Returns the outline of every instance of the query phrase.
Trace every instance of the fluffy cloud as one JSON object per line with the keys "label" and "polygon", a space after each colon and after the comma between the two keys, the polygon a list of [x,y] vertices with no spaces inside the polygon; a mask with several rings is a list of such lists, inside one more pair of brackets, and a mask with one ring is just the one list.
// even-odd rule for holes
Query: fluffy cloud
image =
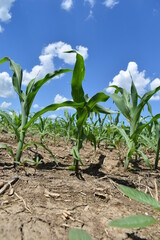
{"label": "fluffy cloud", "polygon": [[[2,22],[6,22],[10,20],[12,16],[11,15],[10,10],[12,6],[12,4],[16,1],[14,0],[0,0],[0,21]],[[2,26],[0,26],[0,32],[3,32],[4,28],[3,30]]]}
{"label": "fluffy cloud", "polygon": [[[153,91],[156,87],[160,86],[160,79],[158,78],[154,79],[150,84],[151,91],[152,89]],[[160,100],[160,92],[158,92],[158,93],[154,95],[151,99],[152,100]]]}
{"label": "fluffy cloud", "polygon": [[7,72],[4,72],[0,73],[0,97],[5,98],[13,96],[14,92],[12,85],[12,80],[8,73]]}
{"label": "fluffy cloud", "polygon": [[54,103],[61,103],[68,100],[67,98],[62,96],[59,94],[57,94],[54,99]]}
{"label": "fluffy cloud", "polygon": [[57,116],[56,114],[51,114],[53,115],[49,115],[48,117],[54,120],[55,118],[56,120]]}
{"label": "fluffy cloud", "polygon": [[104,4],[107,8],[111,8],[111,9],[120,2],[116,0],[105,0],[104,3]]}
{"label": "fluffy cloud", "polygon": [[73,4],[73,0],[63,0],[61,4],[61,8],[67,11],[69,11],[71,8]]}
{"label": "fluffy cloud", "polygon": [[[143,95],[145,93],[147,85],[150,83],[150,79],[149,78],[145,78],[145,71],[139,72],[138,69],[138,65],[134,62],[129,62],[128,66],[126,70],[127,71],[121,70],[119,73],[119,74],[114,77],[112,82],[109,83],[109,86],[114,85],[116,85],[120,87],[124,88],[128,91],[130,91],[131,85],[132,80],[133,78],[133,82],[134,81],[136,87],[139,94],[139,95]],[[107,92],[111,93],[114,92],[114,88],[106,88]],[[132,77],[132,78],[131,80],[131,75]]]}
{"label": "fluffy cloud", "polygon": [[[42,50],[42,54],[39,56],[40,64],[33,67],[30,73],[26,70],[24,70],[23,75],[23,85],[27,85],[32,78],[38,77],[38,79],[39,79],[45,76],[47,73],[52,72],[55,70],[54,62],[54,58],[56,58],[56,57],[60,59],[65,63],[73,65],[75,62],[76,58],[76,54],[74,53],[63,53],[72,49],[72,46],[68,44],[61,41],[54,43],[52,43],[47,46]],[[84,61],[88,56],[88,48],[81,46],[76,46],[76,50],[84,57]]]}
{"label": "fluffy cloud", "polygon": [[13,104],[10,102],[4,102],[6,101],[2,102],[2,105],[1,103],[0,108],[2,108],[6,109]]}
{"label": "fluffy cloud", "polygon": [[35,109],[39,108],[39,105],[38,104],[34,104],[33,107]]}

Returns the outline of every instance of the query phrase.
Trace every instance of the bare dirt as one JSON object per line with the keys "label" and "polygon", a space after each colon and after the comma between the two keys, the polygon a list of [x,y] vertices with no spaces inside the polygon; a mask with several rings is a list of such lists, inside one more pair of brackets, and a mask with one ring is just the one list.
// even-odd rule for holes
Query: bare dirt
{"label": "bare dirt", "polygon": [[[81,152],[83,163],[81,172],[84,180],[79,180],[67,167],[73,163],[73,158],[70,152],[71,145],[62,140],[55,144],[50,140],[47,144],[56,156],[59,166],[56,168],[52,157],[41,148],[37,151],[43,156],[43,164],[39,166],[35,174],[33,167],[26,167],[27,176],[19,166],[16,171],[13,167],[13,160],[8,153],[4,149],[0,149],[0,192],[5,184],[15,178],[15,183],[13,182],[7,190],[0,194],[0,240],[67,240],[70,229],[75,227],[84,229],[96,240],[124,240],[135,239],[160,240],[160,225],[155,225],[151,227],[143,229],[124,229],[112,228],[108,226],[109,220],[137,214],[148,214],[160,219],[160,213],[152,210],[150,207],[130,200],[121,193],[117,186],[118,183],[133,187],[142,191],[150,193],[157,198],[160,193],[160,170],[154,171],[150,171],[142,162],[138,163],[141,169],[135,171],[131,170],[125,171],[120,163],[117,150],[106,149],[103,145],[95,152],[93,146],[86,142]],[[4,133],[0,135],[0,143],[11,145],[16,150],[16,143],[14,138]],[[26,150],[24,155],[31,158],[32,153],[30,150]],[[155,156],[150,153],[151,160]]]}

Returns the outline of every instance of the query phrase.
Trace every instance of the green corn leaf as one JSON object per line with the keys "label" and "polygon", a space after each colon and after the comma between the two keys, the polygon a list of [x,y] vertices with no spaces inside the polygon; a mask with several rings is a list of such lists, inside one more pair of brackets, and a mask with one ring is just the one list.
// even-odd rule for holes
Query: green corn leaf
{"label": "green corn leaf", "polygon": [[21,88],[23,73],[21,68],[19,64],[17,64],[12,60],[8,57],[6,57],[0,60],[0,64],[5,62],[8,61],[10,62],[10,68],[13,72],[12,83],[14,88],[18,95],[19,95],[20,99],[22,99],[21,94]]}
{"label": "green corn leaf", "polygon": [[18,127],[15,125],[13,121],[11,116],[7,113],[1,110],[0,111],[0,116],[4,117],[6,119],[10,126],[12,126],[12,127],[14,130],[16,137],[19,139]]}
{"label": "green corn leaf", "polygon": [[116,114],[117,112],[102,106],[98,104],[96,104],[93,109],[93,112],[97,113],[110,114]]}
{"label": "green corn leaf", "polygon": [[76,103],[72,101],[67,101],[62,103],[56,104],[52,104],[46,107],[34,114],[28,122],[24,127],[23,130],[25,131],[38,117],[45,113],[50,111],[54,111],[58,109],[58,108],[65,107],[71,107],[76,109],[78,108],[82,108],[84,107],[84,103],[83,102],[81,103]]}
{"label": "green corn leaf", "polygon": [[136,216],[131,216],[120,219],[114,220],[110,222],[109,221],[109,226],[111,227],[128,228],[140,228],[147,227],[156,223],[158,223],[158,220],[157,220],[150,216],[144,215],[134,215]]}
{"label": "green corn leaf", "polygon": [[[85,74],[85,66],[83,58],[80,54],[77,53],[76,56],[76,61],[75,66],[73,72],[73,74],[71,84],[72,92],[71,92],[73,100],[78,103],[80,102],[84,102],[85,101],[84,96],[84,91],[82,86],[82,82],[84,78]],[[71,52],[75,52],[76,53],[75,51],[71,51]]]}
{"label": "green corn leaf", "polygon": [[123,128],[117,126],[113,126],[113,129],[115,129],[119,131],[121,135],[125,140],[126,144],[130,150],[130,147],[131,149],[132,144],[129,137]]}
{"label": "green corn leaf", "polygon": [[153,95],[159,91],[160,90],[160,86],[156,88],[155,89],[150,91],[145,94],[144,95],[141,99],[141,100],[134,113],[133,124],[135,127],[138,122],[140,118],[141,114],[142,111],[144,107]]}
{"label": "green corn leaf", "polygon": [[123,115],[130,121],[131,117],[130,114],[130,110],[126,103],[125,99],[123,95],[121,96],[120,96],[116,94],[111,94],[111,96],[110,96],[113,100],[116,105]]}
{"label": "green corn leaf", "polygon": [[131,91],[131,95],[133,107],[133,112],[134,110],[137,106],[138,100],[138,95],[137,90],[133,81],[132,79]]}
{"label": "green corn leaf", "polygon": [[47,74],[43,79],[39,80],[34,83],[34,79],[32,80],[31,81],[28,86],[27,91],[26,105],[28,109],[28,115],[29,113],[29,112],[35,97],[40,88],[48,81],[53,78],[61,74],[69,72],[72,72],[72,70],[68,69],[62,69],[58,70],[52,73]]}
{"label": "green corn leaf", "polygon": [[31,92],[34,86],[35,82],[35,78],[31,80],[28,84],[26,90],[26,96]]}
{"label": "green corn leaf", "polygon": [[138,127],[135,131],[131,136],[131,140],[132,138],[133,140],[141,133],[143,129],[147,127],[147,126],[151,124],[155,121],[160,118],[160,114],[158,114],[153,117],[152,118],[149,122]]}
{"label": "green corn leaf", "polygon": [[142,203],[147,204],[151,206],[156,209],[160,210],[160,204],[153,198],[147,194],[144,193],[135,189],[133,189],[129,187],[123,185],[119,185],[120,190],[127,196],[132,199]]}
{"label": "green corn leaf", "polygon": [[150,163],[148,158],[142,151],[138,150],[137,152],[141,155],[147,166],[151,169],[152,169],[152,167]]}
{"label": "green corn leaf", "polygon": [[86,231],[79,229],[71,229],[69,232],[69,240],[92,240],[92,239]]}

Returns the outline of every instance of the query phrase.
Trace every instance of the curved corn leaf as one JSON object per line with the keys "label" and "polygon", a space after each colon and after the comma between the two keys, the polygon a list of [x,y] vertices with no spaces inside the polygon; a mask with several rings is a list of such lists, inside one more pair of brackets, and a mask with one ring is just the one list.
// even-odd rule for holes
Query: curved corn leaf
{"label": "curved corn leaf", "polygon": [[131,136],[131,140],[132,138],[133,140],[137,138],[137,137],[142,131],[142,130],[150,124],[154,122],[155,121],[160,118],[160,114],[158,114],[153,117],[152,118],[148,123],[140,125]]}
{"label": "curved corn leaf", "polygon": [[6,119],[9,125],[12,126],[12,127],[14,130],[16,137],[19,139],[18,127],[15,125],[13,121],[11,116],[7,113],[1,110],[0,111],[0,116],[1,116]]}
{"label": "curved corn leaf", "polygon": [[147,156],[141,151],[139,150],[136,151],[141,155],[147,166],[151,169],[152,169],[152,167]]}
{"label": "curved corn leaf", "polygon": [[[78,103],[80,102],[84,102],[85,101],[84,96],[84,91],[82,86],[82,82],[84,78],[85,74],[85,66],[83,58],[80,54],[77,53],[76,56],[76,60],[75,67],[74,67],[72,79],[71,84],[72,92],[71,92],[73,100]],[[76,51],[69,51],[72,53],[76,53]]]}
{"label": "curved corn leaf", "polygon": [[145,227],[158,223],[158,220],[157,220],[150,216],[144,215],[134,215],[136,216],[131,216],[120,219],[114,220],[110,222],[109,221],[109,226],[111,227],[128,228],[141,228]]}
{"label": "curved corn leaf", "polygon": [[130,121],[131,119],[129,106],[126,104],[126,99],[125,101],[124,95],[121,96],[114,93],[115,94],[111,94],[110,96],[113,100],[116,105],[123,115]]}
{"label": "curved corn leaf", "polygon": [[0,64],[5,62],[8,61],[10,62],[10,68],[13,72],[12,83],[15,90],[19,96],[22,101],[21,88],[23,74],[22,70],[19,64],[17,64],[12,60],[8,57],[4,57],[4,58],[0,60]]}
{"label": "curved corn leaf", "polygon": [[138,122],[140,118],[141,114],[142,111],[144,107],[152,96],[160,90],[160,86],[156,88],[155,89],[150,91],[145,94],[144,95],[141,99],[140,103],[139,104],[134,112],[133,124],[135,127]]}
{"label": "curved corn leaf", "polygon": [[27,88],[26,92],[27,94],[26,99],[26,103],[28,110],[28,115],[29,113],[29,112],[35,97],[37,93],[42,86],[43,85],[48,81],[53,78],[61,74],[68,72],[72,72],[72,70],[68,69],[62,69],[58,70],[52,73],[48,73],[43,79],[39,80],[34,83],[34,81],[36,80],[32,79]]}
{"label": "curved corn leaf", "polygon": [[147,204],[151,206],[156,209],[160,210],[160,204],[153,198],[147,194],[144,193],[135,189],[133,189],[129,187],[123,185],[119,185],[120,190],[127,196],[132,199],[142,203]]}
{"label": "curved corn leaf", "polygon": [[45,113],[50,111],[54,111],[59,108],[64,107],[71,107],[76,109],[79,108],[83,108],[84,104],[83,102],[81,103],[76,103],[71,101],[67,101],[62,103],[56,104],[52,104],[46,107],[34,114],[30,120],[28,122],[23,128],[24,132],[39,116],[40,116]]}
{"label": "curved corn leaf", "polygon": [[92,240],[92,239],[87,232],[81,229],[71,229],[69,232],[69,240]]}

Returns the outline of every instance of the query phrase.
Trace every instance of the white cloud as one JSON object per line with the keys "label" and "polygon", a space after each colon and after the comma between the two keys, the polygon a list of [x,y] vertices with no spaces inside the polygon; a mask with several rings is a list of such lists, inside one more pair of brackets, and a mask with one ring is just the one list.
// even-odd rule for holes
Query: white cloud
{"label": "white cloud", "polygon": [[7,72],[4,72],[0,73],[0,97],[5,98],[13,96],[14,92],[12,84],[12,80],[8,73]]}
{"label": "white cloud", "polygon": [[53,115],[49,115],[48,117],[54,120],[55,118],[56,120],[57,116],[56,114],[51,114]]}
{"label": "white cloud", "polygon": [[39,108],[39,105],[38,104],[34,104],[33,107],[35,109]]}
{"label": "white cloud", "polygon": [[69,11],[73,5],[73,0],[63,0],[61,4],[61,8],[67,11]]}
{"label": "white cloud", "polygon": [[[33,67],[30,73],[26,70],[24,70],[23,75],[23,85],[27,85],[31,79],[36,78],[38,75],[38,79],[39,79],[45,76],[47,73],[52,72],[55,70],[54,62],[54,58],[56,58],[56,57],[60,59],[65,63],[73,65],[75,63],[76,59],[76,54],[74,53],[63,53],[66,51],[72,50],[72,46],[68,44],[61,41],[54,43],[52,43],[47,46],[42,50],[42,54],[39,56],[40,64]],[[76,50],[84,57],[84,61],[88,56],[88,48],[81,46],[76,46]]]}
{"label": "white cloud", "polygon": [[67,98],[62,96],[59,94],[57,94],[54,99],[54,103],[61,103],[65,101],[69,101],[68,100]]}
{"label": "white cloud", "polygon": [[[114,85],[116,85],[125,89],[130,92],[131,84],[133,78],[133,80],[135,85],[139,94],[139,95],[143,95],[145,93],[147,85],[150,83],[150,79],[149,78],[145,78],[145,71],[139,72],[138,69],[138,65],[134,62],[129,62],[126,71],[122,70],[119,73],[119,74],[114,77],[112,82],[109,83],[109,86]],[[114,88],[107,88],[106,91],[111,93],[114,92]],[[132,75],[132,80],[131,78]],[[131,73],[131,77],[130,75]]]}
{"label": "white cloud", "polygon": [[120,2],[116,0],[105,0],[104,3],[104,4],[107,8],[111,8],[111,9]]}
{"label": "white cloud", "polygon": [[[151,90],[153,90],[159,86],[160,86],[160,79],[158,78],[154,79],[150,84],[150,86]],[[151,100],[160,100],[160,91],[152,97]]]}
{"label": "white cloud", "polygon": [[4,102],[6,101],[2,102],[2,105],[1,103],[0,107],[6,109],[13,104],[10,102]]}
{"label": "white cloud", "polygon": [[10,10],[12,6],[12,4],[16,1],[14,0],[0,0],[0,20],[3,22],[5,22],[11,19],[11,15]]}

